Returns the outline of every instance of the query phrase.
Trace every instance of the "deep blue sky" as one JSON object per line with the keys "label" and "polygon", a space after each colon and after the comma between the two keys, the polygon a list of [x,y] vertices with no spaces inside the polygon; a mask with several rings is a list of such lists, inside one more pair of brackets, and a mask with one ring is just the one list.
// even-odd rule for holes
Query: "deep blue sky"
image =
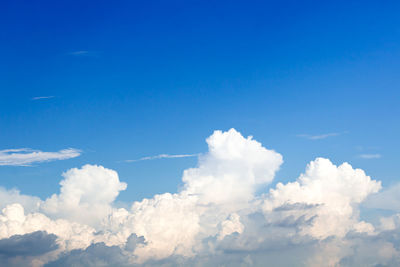
{"label": "deep blue sky", "polygon": [[[226,130],[233,127],[281,153],[285,162],[276,180],[286,181],[295,179],[309,161],[318,156],[328,157],[336,164],[347,161],[387,185],[396,183],[399,177],[397,168],[400,130],[400,1],[116,1],[29,1],[5,0],[0,3],[0,149],[28,147],[45,151],[56,151],[69,147],[82,149],[84,154],[74,159],[36,164],[32,167],[0,166],[0,186],[19,188],[24,193],[45,197],[57,191],[62,171],[88,163],[98,164],[117,170],[122,180],[128,183],[128,189],[120,195],[120,200],[133,200],[159,193],[177,191],[183,169],[196,165],[196,158],[168,159],[127,163],[122,161],[164,153],[175,154],[205,152],[207,148],[204,139],[216,129]],[[296,135],[302,134],[317,135],[337,132],[339,135],[319,140],[310,140]],[[379,159],[361,159],[359,154],[381,154]],[[49,99],[31,100],[39,96],[56,96]]]}

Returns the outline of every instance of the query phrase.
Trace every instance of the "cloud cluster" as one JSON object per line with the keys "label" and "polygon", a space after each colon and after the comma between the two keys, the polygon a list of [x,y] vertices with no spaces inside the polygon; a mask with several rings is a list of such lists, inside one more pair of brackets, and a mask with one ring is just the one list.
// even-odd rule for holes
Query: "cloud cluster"
{"label": "cloud cluster", "polygon": [[28,148],[22,148],[20,149],[12,149],[0,150],[0,166],[6,166],[4,165],[15,166],[29,166],[33,163],[45,162],[47,161],[62,160],[73,158],[80,156],[81,151],[76,149],[70,148],[61,150],[57,152],[45,152],[37,150],[33,150]]}
{"label": "cloud cluster", "polygon": [[[42,252],[34,257],[23,257],[35,266],[242,266],[302,266],[374,266],[380,264],[396,266],[400,261],[400,241],[396,234],[400,229],[400,215],[383,216],[377,225],[360,218],[360,205],[367,199],[371,199],[381,188],[380,182],[372,179],[359,169],[355,169],[347,163],[337,166],[327,159],[318,158],[310,162],[303,173],[295,181],[270,187],[272,182],[283,161],[281,154],[264,147],[251,137],[244,138],[237,130],[232,129],[226,132],[216,131],[206,140],[210,151],[199,156],[198,166],[184,171],[182,179],[183,184],[179,192],[160,194],[148,199],[133,202],[129,209],[117,208],[114,203],[119,193],[127,187],[115,171],[100,166],[86,165],[81,168],[74,168],[64,173],[59,194],[55,194],[44,200],[29,196],[23,196],[17,191],[0,190],[0,199],[5,199],[0,219],[0,238],[12,243],[17,254],[20,245],[26,247],[24,242],[14,242],[15,236],[26,236],[39,231],[38,240],[46,235],[51,237]],[[8,254],[6,262],[15,262],[23,256]],[[271,189],[263,194],[257,193],[268,185]],[[378,251],[375,256],[371,251]],[[392,196],[392,192],[384,194]]]}

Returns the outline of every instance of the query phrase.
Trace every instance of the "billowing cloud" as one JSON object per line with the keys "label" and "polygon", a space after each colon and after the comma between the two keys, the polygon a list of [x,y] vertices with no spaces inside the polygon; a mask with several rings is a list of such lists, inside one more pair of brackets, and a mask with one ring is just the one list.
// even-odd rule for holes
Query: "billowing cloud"
{"label": "billowing cloud", "polygon": [[309,205],[316,205],[311,209],[305,210],[301,208],[301,212],[290,212],[289,215],[297,217],[303,216],[310,219],[314,217],[313,222],[309,225],[305,225],[302,231],[316,238],[326,238],[330,236],[343,236],[350,230],[354,230],[364,232],[373,231],[372,225],[358,221],[358,214],[355,207],[363,201],[367,196],[380,190],[381,186],[380,182],[374,181],[360,169],[354,169],[347,163],[337,166],[333,165],[328,159],[318,158],[316,160],[308,164],[306,172],[299,177],[297,181],[286,184],[278,183],[275,189],[271,189],[269,194],[264,204],[264,208],[267,213],[272,211],[275,208],[284,205],[301,203]]}
{"label": "billowing cloud", "polygon": [[8,190],[2,187],[0,187],[0,209],[4,208],[8,205],[17,203],[22,205],[25,209],[26,211],[30,212],[34,212],[38,211],[39,208],[41,203],[42,202],[40,198],[34,196],[30,196],[21,194],[20,193],[17,189],[14,189]]}
{"label": "billowing cloud", "polygon": [[62,174],[65,179],[60,182],[61,187],[59,195],[55,194],[42,203],[41,208],[45,213],[57,218],[61,218],[94,226],[110,213],[112,209],[111,204],[116,198],[121,190],[126,190],[127,184],[119,181],[117,172],[100,166],[86,165],[80,169],[74,168]]}
{"label": "billowing cloud", "polygon": [[45,152],[38,150],[34,150],[27,148],[22,148],[20,149],[12,149],[0,150],[0,166],[8,165],[11,166],[29,166],[34,163],[46,162],[48,161],[63,160],[77,157],[81,154],[81,150],[70,148],[61,150],[57,152]]}
{"label": "billowing cloud", "polygon": [[[33,265],[64,266],[264,266],[267,261],[271,266],[363,266],[383,264],[396,266],[400,263],[399,238],[391,235],[400,231],[400,215],[383,216],[378,224],[360,219],[360,204],[378,195],[382,184],[366,175],[362,169],[355,169],[348,163],[336,165],[327,159],[318,158],[310,162],[303,173],[292,182],[270,185],[284,160],[280,154],[263,146],[251,137],[244,137],[235,129],[224,132],[216,130],[207,140],[208,152],[199,155],[198,166],[183,171],[183,184],[178,192],[160,194],[148,199],[133,202],[129,209],[117,208],[114,202],[118,195],[127,185],[121,181],[115,171],[97,165],[86,165],[81,168],[74,168],[64,173],[60,193],[43,200],[34,197],[21,195],[18,191],[0,191],[0,198],[9,199],[3,206],[0,216],[0,239],[9,240],[16,235],[25,235],[38,231],[57,236],[55,250],[45,250],[29,262]],[[269,185],[270,189],[263,194],[257,192]],[[37,204],[28,204],[31,199]]]}

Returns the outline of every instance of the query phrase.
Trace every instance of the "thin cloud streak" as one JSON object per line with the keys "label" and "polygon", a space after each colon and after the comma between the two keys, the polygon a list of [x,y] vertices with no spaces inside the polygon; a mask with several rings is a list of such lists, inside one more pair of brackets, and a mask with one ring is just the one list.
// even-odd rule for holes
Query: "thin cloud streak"
{"label": "thin cloud streak", "polygon": [[49,99],[56,97],[54,96],[39,96],[37,97],[33,97],[32,100],[36,100]]}
{"label": "thin cloud streak", "polygon": [[68,53],[68,55],[78,57],[97,57],[99,56],[101,52],[97,51],[80,50],[76,51],[73,51]]}
{"label": "thin cloud streak", "polygon": [[63,160],[77,157],[81,155],[81,150],[76,149],[72,148],[65,149],[55,152],[44,152],[39,150],[35,150],[28,148],[20,148],[18,149],[10,149],[0,150],[0,166],[30,166],[34,163],[46,162],[51,161],[59,160]]}
{"label": "thin cloud streak", "polygon": [[300,134],[296,136],[299,137],[305,138],[311,140],[318,140],[325,139],[329,137],[332,137],[341,135],[343,133],[325,133],[327,134],[314,135],[304,134]]}
{"label": "thin cloud streak", "polygon": [[363,154],[359,155],[360,158],[367,159],[377,159],[382,157],[382,155],[380,154]]}
{"label": "thin cloud streak", "polygon": [[89,51],[83,50],[79,50],[81,51],[74,51],[69,53],[69,55],[79,56],[80,55],[85,55],[89,54]]}
{"label": "thin cloud streak", "polygon": [[196,154],[177,154],[173,155],[169,154],[161,154],[153,156],[148,156],[137,159],[131,160],[125,160],[125,162],[135,162],[148,160],[165,159],[180,158],[195,157],[201,155],[198,153]]}

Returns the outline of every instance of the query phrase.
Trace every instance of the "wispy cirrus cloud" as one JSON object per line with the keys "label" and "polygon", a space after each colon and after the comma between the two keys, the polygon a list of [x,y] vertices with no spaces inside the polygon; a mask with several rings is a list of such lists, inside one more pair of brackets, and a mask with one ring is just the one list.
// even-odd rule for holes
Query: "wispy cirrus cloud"
{"label": "wispy cirrus cloud", "polygon": [[165,159],[180,158],[195,157],[201,155],[198,153],[196,154],[161,154],[153,156],[148,156],[137,159],[129,160],[125,160],[125,162],[135,162],[148,160]]}
{"label": "wispy cirrus cloud", "polygon": [[377,159],[382,157],[382,155],[380,154],[363,154],[359,155],[359,158],[368,159]]}
{"label": "wispy cirrus cloud", "polygon": [[10,149],[0,150],[0,166],[31,166],[31,164],[36,163],[51,161],[59,160],[63,160],[77,157],[81,155],[81,150],[71,148],[60,150],[56,152],[44,152],[39,150],[35,150],[28,148],[21,148],[17,149]]}
{"label": "wispy cirrus cloud", "polygon": [[99,52],[95,51],[81,50],[77,50],[79,51],[73,51],[68,53],[68,55],[73,56],[78,56],[76,57],[81,56],[84,57],[82,56],[89,57],[95,57],[99,56]]}
{"label": "wispy cirrus cloud", "polygon": [[82,55],[88,55],[89,53],[89,51],[84,50],[80,50],[78,51],[74,51],[67,54],[77,56]]}
{"label": "wispy cirrus cloud", "polygon": [[30,100],[41,100],[54,98],[56,96],[36,96],[38,97],[34,97]]}
{"label": "wispy cirrus cloud", "polygon": [[305,138],[311,140],[318,140],[325,139],[331,137],[338,136],[344,133],[333,132],[333,133],[320,134],[316,135],[304,134],[298,134],[297,137],[300,137]]}

